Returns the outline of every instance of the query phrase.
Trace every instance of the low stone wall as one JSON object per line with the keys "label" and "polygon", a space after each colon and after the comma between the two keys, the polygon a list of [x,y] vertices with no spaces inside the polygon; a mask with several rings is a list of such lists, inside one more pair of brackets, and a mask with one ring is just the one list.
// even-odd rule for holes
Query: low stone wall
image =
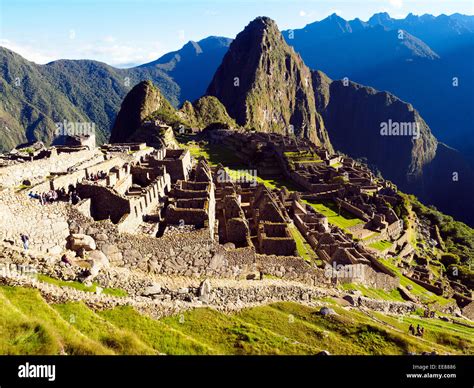
{"label": "low stone wall", "polygon": [[294,239],[290,237],[269,237],[264,234],[260,234],[259,237],[260,251],[268,255],[278,255],[285,256],[295,254],[296,250],[296,243]]}
{"label": "low stone wall", "polygon": [[405,276],[409,278],[409,279],[426,289],[436,294],[437,295],[441,295],[443,294],[443,290],[431,284],[418,279],[407,275]]}
{"label": "low stone wall", "polygon": [[326,275],[336,279],[337,283],[355,283],[362,284],[368,287],[373,288],[382,289],[388,291],[395,289],[399,286],[399,278],[385,274],[385,273],[374,271],[370,266],[362,264],[356,264],[352,265],[343,266],[339,271],[334,271],[334,267],[329,267]]}
{"label": "low stone wall", "polygon": [[6,167],[0,168],[0,186],[7,187],[18,187],[25,180],[29,180],[33,185],[42,181],[53,172],[66,172],[71,167],[79,163],[84,162],[92,158],[103,158],[103,155],[96,150],[83,150],[78,152],[70,153],[53,154],[50,158],[39,159],[28,163],[27,167],[22,163]]}
{"label": "low stone wall", "polygon": [[81,214],[76,209],[70,208],[71,224],[71,233],[82,232],[94,238],[98,248],[107,256],[113,265],[136,269],[156,274],[171,275],[178,275],[194,277],[208,276],[212,277],[245,278],[249,273],[254,271],[254,251],[248,248],[241,248],[228,251],[211,238],[208,228],[204,228],[184,233],[178,230],[166,233],[160,238],[119,232],[117,226],[108,221],[94,222]]}
{"label": "low stone wall", "polygon": [[65,175],[59,176],[50,181],[50,188],[54,190],[65,189],[67,192],[70,185],[74,186],[74,187],[86,177],[86,171],[83,169]]}
{"label": "low stone wall", "polygon": [[288,280],[299,281],[309,285],[330,284],[330,279],[324,276],[324,272],[320,269],[309,264],[299,257],[291,256],[261,255],[257,254],[256,259],[257,269],[264,275],[269,275]]}
{"label": "low stone wall", "polygon": [[351,204],[346,201],[336,198],[336,203],[340,205],[342,209],[343,209],[357,217],[367,222],[370,220],[370,217],[364,212],[362,210]]}
{"label": "low stone wall", "polygon": [[67,219],[67,204],[63,202],[58,202],[42,205],[38,199],[29,199],[27,190],[15,193],[10,191],[6,191],[0,194],[0,239],[12,241],[16,246],[22,246],[20,238],[20,234],[26,234],[29,238],[30,248],[36,250],[45,252],[51,250],[57,251],[66,246],[66,238],[69,234]]}
{"label": "low stone wall", "polygon": [[391,301],[377,300],[360,296],[357,299],[355,305],[359,307],[364,307],[368,309],[385,313],[395,314],[400,315],[404,315],[409,314],[414,312],[418,306],[411,302],[401,302]]}

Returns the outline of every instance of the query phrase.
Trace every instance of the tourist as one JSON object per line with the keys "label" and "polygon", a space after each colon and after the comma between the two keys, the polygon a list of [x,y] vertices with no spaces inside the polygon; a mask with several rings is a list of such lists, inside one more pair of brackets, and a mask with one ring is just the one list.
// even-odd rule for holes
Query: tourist
{"label": "tourist", "polygon": [[410,324],[409,329],[410,334],[415,335],[415,329],[413,325],[414,324]]}
{"label": "tourist", "polygon": [[75,191],[72,195],[72,204],[75,205],[79,203],[81,199],[77,193]]}
{"label": "tourist", "polygon": [[420,325],[418,323],[416,331],[416,335],[421,337],[422,335],[422,330]]}
{"label": "tourist", "polygon": [[68,265],[72,265],[71,261],[69,259],[65,253],[61,258],[61,262],[62,262]]}
{"label": "tourist", "polygon": [[21,234],[20,237],[23,244],[23,247],[25,251],[27,251],[29,247],[29,237],[27,235],[23,234]]}

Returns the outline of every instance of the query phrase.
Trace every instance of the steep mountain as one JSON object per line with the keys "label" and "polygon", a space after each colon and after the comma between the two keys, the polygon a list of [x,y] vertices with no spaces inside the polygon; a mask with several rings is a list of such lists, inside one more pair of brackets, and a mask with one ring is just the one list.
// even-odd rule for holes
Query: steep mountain
{"label": "steep mountain", "polygon": [[140,66],[136,69],[151,71],[155,69],[163,71],[179,85],[179,91],[177,97],[181,104],[186,100],[194,101],[203,95],[223,57],[227,51],[232,40],[228,38],[211,36],[197,42],[191,41],[184,45],[180,50],[168,53],[161,57],[157,60]]}
{"label": "steep mountain", "polygon": [[204,96],[195,101],[193,104],[188,101],[185,102],[177,114],[184,120],[194,127],[203,129],[212,124],[224,124],[228,127],[235,128],[237,125],[233,119],[229,116],[225,107],[215,96]]}
{"label": "steep mountain", "polygon": [[225,108],[216,97],[206,96],[199,99],[192,104],[187,100],[180,110],[176,110],[151,81],[143,81],[135,86],[125,97],[115,121],[110,138],[110,143],[117,143],[129,141],[137,141],[150,143],[156,143],[158,138],[166,136],[174,139],[173,132],[165,133],[157,133],[153,125],[146,125],[147,121],[153,122],[157,120],[161,124],[170,125],[176,132],[181,128],[190,127],[203,129],[212,124],[224,125],[235,128],[236,124],[229,116]]}
{"label": "steep mountain", "polygon": [[67,97],[61,93],[46,79],[38,66],[25,60],[21,56],[0,47],[0,91],[1,95],[0,104],[0,116],[1,140],[0,149],[10,149],[21,143],[37,139],[49,142],[54,138],[56,129],[55,122],[62,121],[66,119],[70,121],[86,121],[87,117],[78,110]]}
{"label": "steep mountain", "polygon": [[[316,94],[317,108],[321,113],[335,149],[356,158],[365,158],[369,164],[380,170],[384,178],[391,180],[402,190],[416,195],[425,203],[434,205],[458,219],[470,224],[474,224],[474,205],[472,198],[474,191],[474,175],[472,170],[459,152],[437,141],[427,124],[413,106],[386,92],[380,92],[353,82],[333,81],[320,71],[313,71],[313,87]],[[408,132],[404,135],[381,131],[386,125],[395,128],[393,124],[403,126],[408,129],[408,125],[416,125],[419,132]]]}
{"label": "steep mountain", "polygon": [[110,142],[115,143],[126,142],[142,124],[145,119],[152,113],[159,110],[170,111],[173,109],[168,101],[163,96],[159,89],[153,85],[151,81],[143,81],[135,86],[127,95],[122,103],[121,108],[118,114],[111,132]]}
{"label": "steep mountain", "polygon": [[135,70],[117,69],[100,62],[84,60],[75,61],[71,60],[54,61],[45,65],[37,65],[6,49],[0,47],[0,81],[2,97],[0,104],[0,127],[2,131],[0,142],[0,149],[7,150],[22,142],[40,140],[49,143],[53,142],[55,137],[56,122],[91,122],[95,124],[98,141],[102,142],[108,138],[110,129],[123,98],[133,85],[143,79],[153,79],[170,99],[178,103],[175,97],[178,87],[166,74],[156,69],[153,74],[139,69]]}
{"label": "steep mountain", "polygon": [[434,16],[430,15],[417,16],[410,14],[404,19],[393,19],[386,13],[372,15],[368,22],[363,22],[358,19],[347,21],[337,15],[333,15],[321,21],[312,23],[302,29],[283,31],[287,43],[293,46],[310,68],[325,71],[332,79],[341,79],[346,77],[356,82],[374,87],[379,90],[386,90],[411,103],[417,108],[438,139],[460,150],[474,164],[474,139],[470,136],[474,114],[472,107],[474,97],[474,17],[459,14]]}
{"label": "steep mountain", "polygon": [[216,97],[223,103],[230,115],[240,125],[266,132],[271,131],[283,133],[292,133],[293,128],[296,135],[304,136],[319,144],[323,144],[330,148],[329,138],[321,118],[315,109],[314,92],[312,88],[310,72],[301,59],[285,42],[274,21],[265,17],[259,17],[250,23],[236,38],[231,44],[206,93]]}
{"label": "steep mountain", "polygon": [[163,56],[155,62],[128,69],[118,69],[100,62],[87,60],[60,60],[39,66],[0,46],[0,151],[10,149],[20,143],[37,140],[52,143],[55,137],[56,122],[95,122],[98,142],[102,142],[107,139],[123,98],[140,81],[151,80],[162,92],[175,108],[186,100],[193,101],[203,95],[229,44],[229,38],[210,37],[198,42],[189,42],[180,50]]}

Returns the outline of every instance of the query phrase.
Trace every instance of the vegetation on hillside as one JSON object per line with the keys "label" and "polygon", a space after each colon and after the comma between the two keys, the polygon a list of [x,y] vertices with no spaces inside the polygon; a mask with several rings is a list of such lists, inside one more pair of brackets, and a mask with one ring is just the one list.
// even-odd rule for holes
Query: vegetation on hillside
{"label": "vegetation on hillside", "polygon": [[[411,352],[436,351],[440,353],[459,353],[472,354],[474,350],[474,330],[454,323],[412,316],[399,319],[381,314],[347,309],[327,300],[325,304],[335,310],[336,315],[322,316],[318,309],[287,302],[245,309],[229,315],[207,308],[201,308],[157,320],[140,314],[131,307],[122,307],[101,311],[93,311],[81,303],[72,303],[48,305],[36,290],[1,286],[0,291],[0,325],[2,332],[0,339],[0,354],[76,354],[243,354],[316,354],[325,349],[332,354],[404,354]],[[419,323],[427,328],[424,339],[408,335],[409,323]]]}

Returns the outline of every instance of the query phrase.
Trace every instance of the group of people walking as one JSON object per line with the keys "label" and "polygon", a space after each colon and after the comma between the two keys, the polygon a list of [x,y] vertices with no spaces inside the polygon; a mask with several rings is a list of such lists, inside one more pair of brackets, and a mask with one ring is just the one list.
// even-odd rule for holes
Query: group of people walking
{"label": "group of people walking", "polygon": [[63,188],[56,190],[51,190],[47,192],[41,193],[35,192],[31,192],[27,195],[33,199],[38,199],[42,205],[49,204],[58,201],[63,201],[68,202],[73,204],[77,204],[81,199],[75,189],[70,189],[68,192]]}
{"label": "group of people walking", "polygon": [[424,328],[422,327],[418,324],[416,328],[416,330],[412,323],[409,327],[409,332],[413,335],[421,337],[423,337],[424,333]]}
{"label": "group of people walking", "polygon": [[99,180],[104,179],[107,177],[107,173],[103,171],[100,171],[96,173],[91,173],[88,180],[95,182],[96,182]]}

